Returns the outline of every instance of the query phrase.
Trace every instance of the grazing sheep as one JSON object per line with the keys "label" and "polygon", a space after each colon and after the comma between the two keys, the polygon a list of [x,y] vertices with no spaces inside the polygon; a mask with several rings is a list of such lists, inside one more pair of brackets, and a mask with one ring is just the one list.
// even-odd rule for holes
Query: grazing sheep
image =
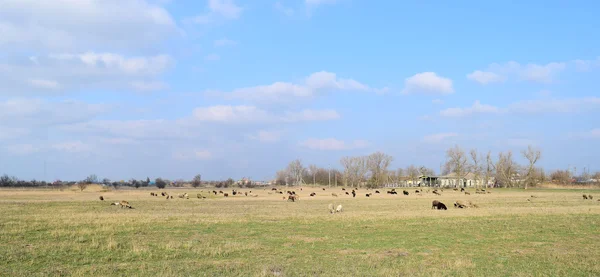
{"label": "grazing sheep", "polygon": [[330,194],[334,197],[338,197],[339,196],[335,193]]}
{"label": "grazing sheep", "polygon": [[585,194],[583,194],[583,199],[586,200],[588,199],[588,196]]}
{"label": "grazing sheep", "polygon": [[352,190],[352,194],[354,198],[356,195],[356,194],[355,190]]}
{"label": "grazing sheep", "polygon": [[378,194],[381,192],[377,190],[376,189],[375,193]]}
{"label": "grazing sheep", "polygon": [[133,209],[133,208],[129,203],[128,201],[122,200],[123,201],[111,203],[111,205],[114,205],[121,206],[121,208],[126,208]]}
{"label": "grazing sheep", "polygon": [[244,196],[248,196],[248,192],[243,193],[246,195]]}
{"label": "grazing sheep", "polygon": [[465,192],[464,191],[465,195],[470,195],[470,193],[466,191]]}
{"label": "grazing sheep", "polygon": [[460,191],[463,192],[466,190],[463,188],[461,188]]}
{"label": "grazing sheep", "polygon": [[447,210],[447,209],[446,205],[441,202],[437,201],[437,204],[433,207],[439,210]]}
{"label": "grazing sheep", "polygon": [[162,197],[166,196],[165,192],[161,192],[161,196],[164,196]]}
{"label": "grazing sheep", "polygon": [[217,191],[213,190],[212,193],[213,191],[214,195],[217,195]]}
{"label": "grazing sheep", "polygon": [[315,196],[317,194],[313,192],[313,193],[310,194],[311,197]]}
{"label": "grazing sheep", "polygon": [[442,195],[436,190],[434,190],[433,193],[440,196]]}
{"label": "grazing sheep", "polygon": [[232,194],[234,197],[237,193],[237,191],[233,190],[232,193]]}
{"label": "grazing sheep", "polygon": [[323,191],[325,191],[325,188],[322,188]]}
{"label": "grazing sheep", "polygon": [[346,191],[345,194],[348,195],[349,195],[349,192]]}
{"label": "grazing sheep", "polygon": [[279,191],[279,194],[283,194],[283,191]]}
{"label": "grazing sheep", "polygon": [[458,191],[458,188],[455,188],[452,190],[457,191]]}
{"label": "grazing sheep", "polygon": [[153,196],[156,194],[153,192],[151,192],[150,195]]}
{"label": "grazing sheep", "polygon": [[420,191],[419,190],[415,190],[415,193],[420,193]]}
{"label": "grazing sheep", "polygon": [[342,191],[345,191],[347,189],[343,188],[342,187]]}
{"label": "grazing sheep", "polygon": [[409,194],[409,192],[405,190],[403,192],[404,195],[408,196]]}
{"label": "grazing sheep", "polygon": [[328,206],[328,209],[330,213],[331,214],[335,213],[334,206],[331,202]]}
{"label": "grazing sheep", "polygon": [[224,197],[228,197],[230,195],[228,193],[224,193]]}
{"label": "grazing sheep", "polygon": [[102,201],[104,201],[104,200],[103,196],[101,196],[98,198]]}
{"label": "grazing sheep", "polygon": [[224,192],[223,191],[219,191],[219,194],[223,194]]}
{"label": "grazing sheep", "polygon": [[588,197],[591,201],[593,198],[594,197],[590,194],[589,193]]}
{"label": "grazing sheep", "polygon": [[370,197],[371,194],[367,193],[366,196],[366,197]]}
{"label": "grazing sheep", "polygon": [[435,209],[440,202],[436,200],[433,200],[432,203],[432,209]]}
{"label": "grazing sheep", "polygon": [[454,207],[459,208],[468,208],[472,206],[473,205],[469,202],[468,201],[466,202],[459,200],[458,200],[454,202]]}
{"label": "grazing sheep", "polygon": [[343,211],[343,208],[341,204],[337,206],[336,211],[338,213]]}
{"label": "grazing sheep", "polygon": [[298,198],[296,195],[289,195],[288,197],[288,201],[294,202],[299,199]]}

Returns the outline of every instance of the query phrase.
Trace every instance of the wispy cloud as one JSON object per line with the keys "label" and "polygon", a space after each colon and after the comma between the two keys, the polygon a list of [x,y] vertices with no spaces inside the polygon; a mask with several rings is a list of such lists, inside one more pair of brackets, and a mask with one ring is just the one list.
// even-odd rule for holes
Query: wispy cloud
{"label": "wispy cloud", "polygon": [[450,94],[454,92],[453,83],[451,79],[439,76],[434,72],[422,72],[405,79],[405,84],[404,88],[402,92],[404,94],[416,93],[431,94]]}
{"label": "wispy cloud", "polygon": [[438,143],[442,142],[451,138],[454,138],[458,136],[458,133],[450,132],[452,133],[441,133],[428,135],[423,138],[423,141],[429,143]]}
{"label": "wispy cloud", "polygon": [[333,138],[318,139],[314,138],[310,138],[300,143],[300,146],[310,149],[315,150],[321,150],[325,151],[334,150],[348,150],[365,148],[369,146],[369,142],[362,140],[355,140],[351,142],[347,142]]}
{"label": "wispy cloud", "polygon": [[528,81],[542,83],[551,83],[556,81],[558,75],[567,68],[567,63],[563,62],[553,62],[543,65],[531,63],[523,65],[515,61],[511,61],[503,64],[499,64],[495,63],[488,66],[487,70],[477,70],[467,75],[467,78],[485,85],[486,84],[505,81],[511,78],[522,81]]}

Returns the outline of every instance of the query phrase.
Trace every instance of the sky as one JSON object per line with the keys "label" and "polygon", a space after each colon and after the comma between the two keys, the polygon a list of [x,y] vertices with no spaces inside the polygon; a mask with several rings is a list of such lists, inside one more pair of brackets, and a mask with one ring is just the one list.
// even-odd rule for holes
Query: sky
{"label": "sky", "polygon": [[600,171],[600,27],[599,1],[452,1],[270,0],[79,0],[0,0],[0,172],[26,179],[51,180],[80,180],[91,174],[112,179],[147,178],[190,179],[198,173],[206,180],[248,177],[255,180],[268,180],[295,158],[307,164],[341,169],[340,158],[382,151],[394,157],[391,168],[423,165],[438,171],[445,158],[445,150],[455,145],[496,156],[500,151],[512,151],[517,161],[523,163],[520,152],[531,145],[543,152],[539,164],[548,170],[572,168]]}

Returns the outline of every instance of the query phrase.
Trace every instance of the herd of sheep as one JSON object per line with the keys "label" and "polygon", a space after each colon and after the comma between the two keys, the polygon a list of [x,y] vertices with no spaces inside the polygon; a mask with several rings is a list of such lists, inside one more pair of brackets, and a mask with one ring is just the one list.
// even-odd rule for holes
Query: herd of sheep
{"label": "herd of sheep", "polygon": [[[276,188],[272,188],[268,193],[270,195],[274,193],[278,194],[287,195],[287,197],[282,195],[283,200],[286,200],[290,202],[297,202],[301,197],[294,191],[287,190],[287,191],[280,190]],[[478,208],[478,205],[468,201],[457,200],[453,204],[455,208]],[[436,195],[440,196],[444,189],[426,189],[422,188],[414,191],[415,194],[420,195],[431,192]],[[447,210],[447,206],[443,203],[437,200],[433,200],[432,205],[432,209],[443,210]],[[258,194],[252,193],[252,191],[242,193],[234,189],[230,192],[232,196],[241,195],[253,197],[258,197]],[[126,208],[133,209],[133,208],[128,201],[122,200],[124,201],[110,203],[110,205],[121,206],[121,208]],[[341,204],[334,209],[334,204],[329,204],[328,209],[331,214],[342,212],[343,208]],[[170,195],[166,192],[156,193],[151,191],[150,195],[156,197],[161,196],[167,199],[173,199],[173,195]],[[342,193],[349,196],[350,194],[354,199],[357,195],[358,188],[354,188],[349,193],[345,188],[341,188]],[[213,190],[207,193],[216,195],[221,194],[225,197],[229,197],[229,193],[226,192]],[[489,194],[491,192],[484,189],[476,189],[476,194]],[[371,197],[373,193],[378,194],[382,193],[378,190],[374,190],[374,192],[366,192],[365,197]],[[593,196],[590,194],[583,194],[583,200],[592,200]],[[178,194],[178,198],[185,199],[189,199],[188,193]],[[398,193],[395,188],[387,191],[387,194],[393,195],[397,195]],[[205,199],[207,197],[201,193],[197,193],[197,199]],[[471,194],[463,188],[460,188],[460,192],[464,192],[465,196]],[[402,194],[406,196],[410,195],[409,191],[403,189]],[[311,197],[315,197],[318,193],[312,192],[308,195]],[[331,197],[338,197],[338,193],[332,192]],[[103,196],[99,196],[101,201],[105,200]],[[453,191],[458,191],[458,188],[454,188]],[[535,196],[531,194],[531,198],[535,198]],[[304,188],[298,188],[302,191]],[[323,188],[321,189],[324,191],[327,189]],[[527,199],[527,201],[531,201],[531,199]],[[366,190],[371,191],[371,189]]]}

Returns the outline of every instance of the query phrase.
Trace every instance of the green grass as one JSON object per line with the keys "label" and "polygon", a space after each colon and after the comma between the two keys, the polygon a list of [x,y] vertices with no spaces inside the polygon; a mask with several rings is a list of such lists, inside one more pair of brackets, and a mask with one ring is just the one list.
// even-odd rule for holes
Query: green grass
{"label": "green grass", "polygon": [[[313,189],[305,189],[299,202],[294,203],[283,201],[279,195],[267,195],[267,191],[258,191],[259,198],[233,197],[198,200],[194,197],[198,190],[189,190],[191,198],[167,200],[149,196],[149,191],[131,192],[96,192],[0,191],[0,276],[600,276],[600,202],[581,199],[581,191],[532,190],[528,191],[497,190],[492,194],[467,196],[447,190],[441,197],[429,194],[405,196],[376,195],[367,199],[362,192],[358,198],[321,196],[320,191],[315,199],[307,196]],[[136,209],[122,209],[96,199],[102,193],[109,201],[128,199]],[[471,200],[481,206],[476,209],[454,209],[451,202],[458,199]],[[344,213],[331,215],[327,212],[328,203],[344,204]],[[440,200],[450,207],[448,211],[430,210],[432,199]],[[538,197],[525,201],[532,194]]]}

